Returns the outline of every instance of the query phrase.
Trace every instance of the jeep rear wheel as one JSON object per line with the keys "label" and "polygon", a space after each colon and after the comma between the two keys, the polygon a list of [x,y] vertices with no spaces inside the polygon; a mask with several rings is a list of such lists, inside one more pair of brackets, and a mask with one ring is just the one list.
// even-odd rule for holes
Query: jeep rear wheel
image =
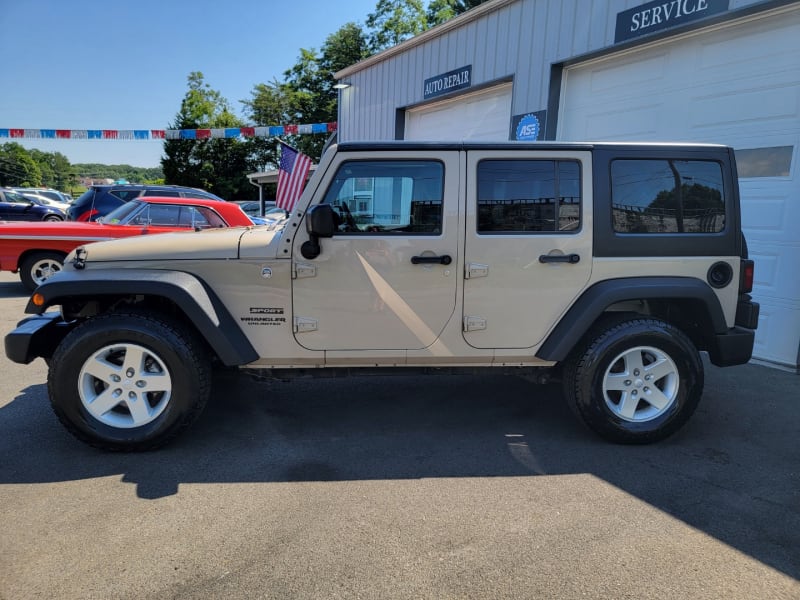
{"label": "jeep rear wheel", "polygon": [[210,364],[201,344],[194,334],[181,325],[164,318],[134,313],[118,313],[96,317],[82,324],[66,336],[53,355],[48,375],[48,390],[53,410],[69,431],[79,439],[93,446],[109,450],[134,451],[154,449],[173,439],[199,416],[210,394]]}
{"label": "jeep rear wheel", "polygon": [[697,350],[685,334],[662,320],[650,318],[634,318],[607,325],[593,331],[567,362],[564,374],[565,394],[572,410],[588,427],[607,439],[622,443],[647,443],[661,440],[678,430],[689,418],[697,407],[703,388],[703,365]]}

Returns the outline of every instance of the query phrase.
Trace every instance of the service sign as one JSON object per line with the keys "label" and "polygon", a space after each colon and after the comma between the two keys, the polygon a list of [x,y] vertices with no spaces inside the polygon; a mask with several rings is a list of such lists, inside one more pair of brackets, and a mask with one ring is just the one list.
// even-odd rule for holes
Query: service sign
{"label": "service sign", "polygon": [[472,65],[468,65],[458,69],[424,80],[424,90],[423,95],[425,100],[470,87],[472,79],[471,75],[472,71]]}
{"label": "service sign", "polygon": [[708,17],[725,12],[729,9],[729,0],[657,0],[622,12],[617,14],[615,37],[615,43],[618,43]]}

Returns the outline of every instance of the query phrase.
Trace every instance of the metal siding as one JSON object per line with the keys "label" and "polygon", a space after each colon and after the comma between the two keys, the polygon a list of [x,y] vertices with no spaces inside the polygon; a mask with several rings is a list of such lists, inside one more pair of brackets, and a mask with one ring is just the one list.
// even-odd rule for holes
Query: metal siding
{"label": "metal siding", "polygon": [[572,48],[572,42],[574,38],[575,22],[575,18],[579,11],[576,5],[576,0],[563,0],[558,11],[558,21],[556,22],[558,57],[568,57],[573,55]]}
{"label": "metal siding", "polygon": [[[486,51],[479,56],[481,60],[477,61],[481,64],[482,68],[479,75],[481,80],[490,80],[496,77],[499,73],[497,67],[498,55],[498,42],[499,41],[497,12],[488,15],[485,27],[481,27],[484,31],[483,38],[483,44]],[[476,32],[476,38],[479,33]]]}
{"label": "metal siding", "polygon": [[495,47],[495,56],[494,69],[495,73],[509,74],[507,67],[509,52],[508,53],[510,39],[512,36],[509,31],[511,27],[509,19],[509,11],[498,11],[497,16],[496,29],[494,30],[495,40],[494,49]]}

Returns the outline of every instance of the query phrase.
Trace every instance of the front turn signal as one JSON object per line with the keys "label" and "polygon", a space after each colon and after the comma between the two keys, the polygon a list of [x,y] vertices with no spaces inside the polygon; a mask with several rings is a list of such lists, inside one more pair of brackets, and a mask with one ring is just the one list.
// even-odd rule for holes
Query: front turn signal
{"label": "front turn signal", "polygon": [[36,306],[41,307],[45,305],[45,300],[44,296],[40,293],[34,293],[31,298],[32,303]]}

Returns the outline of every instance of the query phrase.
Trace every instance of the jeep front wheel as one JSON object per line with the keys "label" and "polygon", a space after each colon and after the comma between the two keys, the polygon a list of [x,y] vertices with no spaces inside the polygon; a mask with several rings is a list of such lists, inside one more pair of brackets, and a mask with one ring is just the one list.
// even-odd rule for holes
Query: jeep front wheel
{"label": "jeep front wheel", "polygon": [[53,410],[69,431],[79,439],[93,446],[109,450],[134,451],[154,449],[168,442],[192,423],[201,412],[210,394],[210,366],[202,345],[193,333],[181,325],[165,318],[135,313],[117,313],[100,316],[86,321],[66,336],[53,355],[48,375],[48,390]]}
{"label": "jeep front wheel", "polygon": [[696,348],[684,333],[658,318],[633,318],[595,329],[567,362],[564,373],[565,394],[572,410],[588,427],[607,439],[622,443],[649,443],[663,439],[678,430],[689,418],[696,408],[702,393],[704,376],[702,362]]}

